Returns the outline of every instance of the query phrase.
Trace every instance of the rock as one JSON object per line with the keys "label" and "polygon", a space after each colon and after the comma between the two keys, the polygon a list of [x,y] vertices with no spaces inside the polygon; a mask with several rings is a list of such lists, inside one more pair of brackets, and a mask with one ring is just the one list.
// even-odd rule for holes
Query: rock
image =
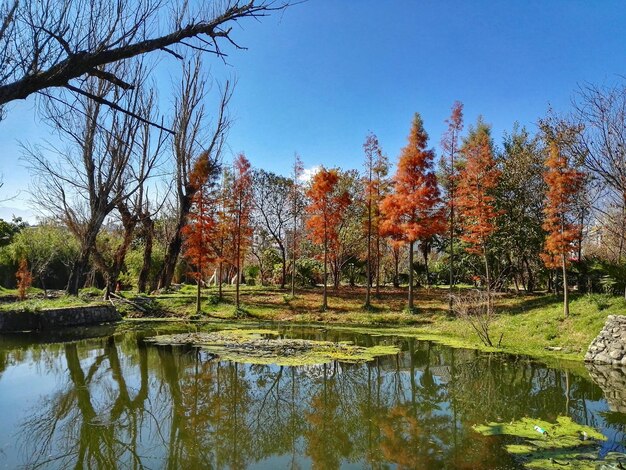
{"label": "rock", "polygon": [[619,365],[623,364],[623,359],[625,358],[626,342],[626,316],[609,315],[601,332],[594,340],[591,344],[585,356],[585,362],[591,362]]}

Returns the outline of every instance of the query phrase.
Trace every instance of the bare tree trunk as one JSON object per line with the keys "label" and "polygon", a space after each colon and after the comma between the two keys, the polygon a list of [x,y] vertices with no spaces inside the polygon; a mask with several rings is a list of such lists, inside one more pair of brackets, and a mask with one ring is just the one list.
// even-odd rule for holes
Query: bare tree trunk
{"label": "bare tree trunk", "polygon": [[324,243],[324,254],[323,285],[323,299],[321,311],[326,311],[328,307],[327,300],[327,241],[325,236]]}
{"label": "bare tree trunk", "polygon": [[562,263],[563,285],[563,310],[565,318],[569,317],[569,309],[568,286],[567,276],[566,261],[566,257],[564,252],[561,257],[562,259]]}
{"label": "bare tree trunk", "polygon": [[223,263],[220,259],[218,270],[218,296],[220,300],[221,301],[223,297],[222,287],[223,271]]}
{"label": "bare tree trunk", "polygon": [[413,277],[413,259],[414,243],[412,240],[409,244],[409,280],[408,303],[408,308],[410,313],[413,313],[414,308],[413,289],[413,285],[414,281]]}
{"label": "bare tree trunk", "polygon": [[286,285],[286,272],[287,274],[286,259],[287,257],[285,248],[282,244],[278,247],[280,247],[282,263],[281,282],[281,289],[284,289]]}
{"label": "bare tree trunk", "polygon": [[371,192],[372,176],[372,169],[370,164],[369,171],[368,205],[367,203],[368,210],[367,229],[367,252],[366,275],[366,295],[364,307],[368,309],[371,307],[371,249],[372,227],[372,196]]}
{"label": "bare tree trunk", "polygon": [[485,268],[486,294],[487,292],[487,316],[491,316],[493,309],[492,305],[491,286],[491,281],[489,265],[487,252],[485,248],[483,248],[483,253]]}
{"label": "bare tree trunk", "polygon": [[380,237],[377,233],[376,240],[376,290],[375,294],[378,299],[380,296],[380,241]]}
{"label": "bare tree trunk", "polygon": [[152,261],[153,238],[154,234],[154,221],[149,216],[145,216],[142,223],[143,227],[143,233],[145,241],[145,245],[144,249],[142,267],[139,274],[138,281],[138,291],[144,294],[147,290],[147,286],[149,274],[151,269]]}
{"label": "bare tree trunk", "polygon": [[81,287],[83,287],[85,279],[85,273],[88,267],[91,251],[91,247],[83,248],[79,257],[73,266],[68,280],[67,293],[71,295],[77,296]]}
{"label": "bare tree trunk", "polygon": [[296,253],[296,249],[297,245],[296,241],[297,229],[296,231],[297,220],[297,216],[294,210],[294,221],[293,236],[292,259],[292,267],[291,290],[291,296],[294,297],[295,295],[296,270],[296,259],[297,261]]}
{"label": "bare tree trunk", "polygon": [[393,249],[394,267],[394,277],[393,284],[395,288],[399,288],[400,287],[399,276],[399,266],[400,256],[399,249],[395,248]]}

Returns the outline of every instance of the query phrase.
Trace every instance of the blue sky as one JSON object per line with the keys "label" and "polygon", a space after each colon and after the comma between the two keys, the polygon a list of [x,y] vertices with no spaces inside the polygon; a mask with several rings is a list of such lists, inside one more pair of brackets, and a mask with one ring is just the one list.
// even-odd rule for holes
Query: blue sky
{"label": "blue sky", "polygon": [[[575,87],[586,82],[610,84],[621,80],[626,71],[626,5],[621,1],[433,1],[311,0],[259,21],[244,20],[233,29],[233,38],[249,50],[228,52],[227,64],[211,56],[205,59],[217,79],[236,76],[237,84],[230,112],[235,119],[225,160],[231,160],[231,153],[244,151],[253,165],[287,175],[294,151],[301,155],[307,167],[318,165],[362,168],[362,143],[369,130],[377,134],[384,150],[394,162],[406,140],[413,113],[421,112],[433,146],[437,148],[452,104],[456,99],[465,103],[466,123],[473,123],[480,114],[492,126],[496,144],[516,120],[534,130],[536,121],[551,106],[558,112],[568,112]],[[1,168],[6,186],[1,190],[3,198],[29,186],[30,179],[25,169],[20,166],[18,140],[36,142],[48,136],[47,128],[38,120],[31,100],[11,106],[7,120],[0,122]],[[162,99],[167,103],[171,80],[165,70],[171,68],[173,59],[164,59],[156,75]],[[18,199],[2,204],[23,209],[27,197],[24,193]]]}

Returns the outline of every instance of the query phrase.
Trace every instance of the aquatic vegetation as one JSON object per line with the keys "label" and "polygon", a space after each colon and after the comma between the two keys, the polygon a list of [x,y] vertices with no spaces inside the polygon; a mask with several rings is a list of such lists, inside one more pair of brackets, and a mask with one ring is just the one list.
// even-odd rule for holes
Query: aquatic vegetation
{"label": "aquatic vegetation", "polygon": [[624,454],[610,453],[602,459],[598,454],[598,442],[607,438],[592,427],[577,424],[568,417],[560,416],[554,424],[538,419],[526,418],[508,423],[498,423],[494,422],[473,426],[474,430],[486,436],[501,435],[517,438],[515,442],[505,445],[506,450],[520,461],[525,468],[532,469],[558,468],[565,465],[571,469],[581,470],[603,468],[597,466],[602,465],[612,469],[612,464],[620,465],[626,458]]}
{"label": "aquatic vegetation", "polygon": [[260,329],[234,329],[215,332],[196,332],[154,336],[145,340],[158,346],[190,346],[202,348],[218,356],[220,360],[229,360],[242,363],[265,364],[271,364],[291,366],[321,364],[336,361],[355,363],[373,360],[377,356],[397,354],[401,351],[396,346],[388,345],[379,345],[371,347],[363,347],[354,345],[348,342],[337,342],[274,338],[278,333],[272,330]]}

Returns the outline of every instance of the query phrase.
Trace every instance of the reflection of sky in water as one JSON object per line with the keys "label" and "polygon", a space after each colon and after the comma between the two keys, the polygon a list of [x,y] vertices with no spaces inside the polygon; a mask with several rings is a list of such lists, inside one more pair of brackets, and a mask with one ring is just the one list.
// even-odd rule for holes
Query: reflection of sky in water
{"label": "reflection of sky in water", "polygon": [[[45,345],[14,342],[10,348],[0,340],[0,468],[42,464],[47,468],[74,466],[81,457],[101,468],[112,462],[124,468],[140,463],[150,468],[203,466],[269,469],[280,468],[357,468],[393,465],[425,468],[514,465],[495,440],[481,437],[471,430],[471,424],[488,420],[509,420],[530,416],[552,421],[567,410],[577,422],[597,427],[610,439],[602,445],[602,452],[623,451],[626,416],[610,411],[597,385],[571,371],[552,370],[535,363],[398,338],[403,354],[386,357],[365,365],[334,364],[296,368],[248,365],[211,361],[211,354],[193,349],[143,348],[136,332],[107,338]],[[375,339],[329,331],[304,330],[302,336],[372,343]],[[292,329],[287,336],[299,336]]]}
{"label": "reflection of sky in water", "polygon": [[[624,452],[626,449],[626,417],[621,413],[610,411],[609,407],[606,401],[602,400],[598,401],[593,401],[587,400],[586,404],[589,414],[597,421],[597,426],[608,439],[602,443],[600,454],[602,456],[609,452]],[[608,424],[605,417],[612,418]]]}

